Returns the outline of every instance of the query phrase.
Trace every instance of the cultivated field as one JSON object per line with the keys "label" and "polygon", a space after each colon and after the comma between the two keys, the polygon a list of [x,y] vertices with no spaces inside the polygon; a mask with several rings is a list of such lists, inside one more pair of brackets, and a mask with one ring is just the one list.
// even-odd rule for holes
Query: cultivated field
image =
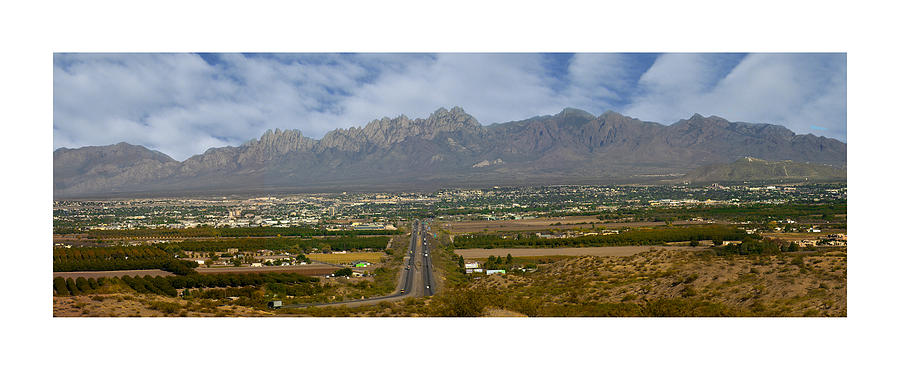
{"label": "cultivated field", "polygon": [[79,277],[83,277],[86,279],[91,278],[112,277],[133,276],[174,276],[174,274],[170,272],[157,269],[149,269],[147,270],[128,270],[106,271],[90,271],[68,272],[54,272],[53,277],[71,278],[75,279]]}
{"label": "cultivated field", "polygon": [[283,266],[249,267],[217,267],[205,268],[201,267],[194,270],[202,274],[229,273],[284,273],[288,272],[311,276],[330,274],[338,269],[334,266],[319,264],[311,264],[307,265]]}
{"label": "cultivated field", "polygon": [[379,252],[350,252],[342,254],[337,253],[327,254],[316,253],[308,254],[307,257],[314,261],[337,264],[350,263],[357,261],[364,261],[372,263],[377,263],[387,256],[385,253]]}
{"label": "cultivated field", "polygon": [[[603,222],[592,216],[568,216],[564,217],[529,219],[515,220],[460,221],[456,222],[436,221],[443,229],[453,234],[470,233],[488,231],[521,231],[554,229],[564,229],[587,228],[591,227],[591,222],[596,227],[612,228],[658,226],[665,225],[665,222],[625,222],[617,223]],[[672,223],[678,225],[689,224],[702,224],[706,222],[688,221],[676,221]]]}
{"label": "cultivated field", "polygon": [[629,256],[652,250],[691,250],[698,251],[706,248],[694,247],[668,246],[611,246],[609,247],[558,248],[504,248],[482,249],[455,249],[454,253],[467,259],[486,258],[490,256],[505,256],[509,254],[515,257],[552,256]]}
{"label": "cultivated field", "polygon": [[797,233],[761,233],[761,235],[765,237],[776,238],[785,240],[790,241],[794,241],[814,239],[820,238],[832,233],[842,233],[846,234],[846,229],[840,229],[828,230],[826,229],[819,233],[807,233],[803,232]]}

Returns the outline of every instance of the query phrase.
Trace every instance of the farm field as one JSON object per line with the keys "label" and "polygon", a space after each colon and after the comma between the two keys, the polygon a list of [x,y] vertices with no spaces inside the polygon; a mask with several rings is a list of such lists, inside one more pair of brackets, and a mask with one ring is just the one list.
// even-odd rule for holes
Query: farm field
{"label": "farm field", "polygon": [[314,261],[337,264],[349,263],[357,261],[364,261],[372,263],[377,263],[387,256],[385,253],[379,252],[350,252],[346,253],[334,253],[328,254],[316,253],[308,254],[307,257]]}
{"label": "farm field", "polygon": [[176,275],[170,272],[157,269],[147,269],[145,270],[128,270],[106,271],[89,271],[67,272],[54,272],[52,277],[73,278],[83,277],[86,279],[91,278],[112,277],[133,276],[172,276]]}
{"label": "farm field", "polygon": [[[602,222],[593,216],[569,216],[563,217],[514,220],[457,221],[453,222],[435,221],[444,229],[452,234],[470,233],[488,231],[522,231],[556,229],[574,229],[591,227],[591,222],[596,227],[612,228],[660,226],[665,225],[665,222],[624,222],[618,223]],[[691,221],[674,221],[673,225],[704,224],[706,222]]]}
{"label": "farm field", "polygon": [[697,251],[706,249],[698,247],[666,246],[613,246],[609,247],[593,247],[571,248],[503,248],[481,249],[455,249],[454,253],[468,259],[486,258],[490,256],[505,256],[509,254],[515,257],[558,256],[631,256],[636,254],[653,250],[692,250]]}
{"label": "farm field", "polygon": [[290,272],[310,276],[330,274],[338,269],[333,266],[321,264],[310,264],[308,265],[260,267],[223,267],[197,268],[196,272],[203,274],[230,273],[259,273],[272,272],[283,273]]}
{"label": "farm field", "polygon": [[773,238],[777,238],[789,241],[795,241],[811,239],[816,239],[832,233],[842,233],[846,234],[846,230],[842,229],[837,229],[833,230],[824,230],[819,233],[802,233],[804,232],[796,233],[760,233],[761,236],[766,237]]}

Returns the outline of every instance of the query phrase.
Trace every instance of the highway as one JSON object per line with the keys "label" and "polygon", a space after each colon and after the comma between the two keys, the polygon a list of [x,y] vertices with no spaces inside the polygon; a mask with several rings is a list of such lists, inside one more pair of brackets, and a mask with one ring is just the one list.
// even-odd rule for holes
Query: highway
{"label": "highway", "polygon": [[428,245],[426,239],[426,223],[420,220],[414,220],[411,227],[409,251],[404,258],[403,267],[398,284],[393,293],[389,295],[348,301],[325,303],[315,303],[286,305],[282,308],[297,308],[317,306],[319,307],[345,305],[352,307],[363,305],[400,300],[407,297],[415,297],[430,296],[434,294],[434,286],[433,267]]}

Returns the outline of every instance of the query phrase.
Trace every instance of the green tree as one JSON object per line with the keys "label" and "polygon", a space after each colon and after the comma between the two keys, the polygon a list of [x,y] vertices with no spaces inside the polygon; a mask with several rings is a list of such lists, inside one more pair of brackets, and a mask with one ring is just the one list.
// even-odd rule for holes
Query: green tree
{"label": "green tree", "polygon": [[507,264],[511,264],[513,260],[513,256],[512,258],[511,253],[507,253],[509,254],[506,257],[506,262]]}
{"label": "green tree", "polygon": [[66,285],[71,295],[76,295],[80,293],[80,292],[77,287],[75,282],[76,281],[71,278],[67,278],[66,281]]}
{"label": "green tree", "polygon": [[57,295],[66,296],[70,294],[68,288],[67,288],[65,279],[61,277],[55,277],[53,281],[54,287],[55,292],[56,291]]}
{"label": "green tree", "polygon": [[82,292],[86,292],[90,290],[91,290],[91,288],[89,284],[85,278],[83,277],[78,277],[75,281],[76,287]]}

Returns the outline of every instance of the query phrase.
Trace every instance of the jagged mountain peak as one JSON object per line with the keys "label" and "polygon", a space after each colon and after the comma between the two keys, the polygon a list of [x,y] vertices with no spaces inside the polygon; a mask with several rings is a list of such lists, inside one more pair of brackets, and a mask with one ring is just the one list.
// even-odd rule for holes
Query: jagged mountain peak
{"label": "jagged mountain peak", "polygon": [[[364,126],[330,131],[320,140],[305,137],[300,130],[275,128],[237,147],[214,148],[181,162],[153,154],[145,148],[124,143],[102,147],[58,150],[54,152],[54,194],[67,196],[91,194],[101,195],[113,191],[157,191],[163,193],[184,190],[234,190],[271,187],[300,188],[310,186],[402,184],[401,188],[424,184],[467,185],[510,181],[533,183],[583,181],[626,180],[641,174],[685,173],[699,166],[717,163],[733,163],[747,156],[763,161],[784,160],[832,164],[840,169],[846,166],[846,144],[833,139],[794,134],[783,126],[730,122],[715,116],[704,117],[698,114],[669,126],[625,116],[611,110],[596,117],[582,109],[566,108],[558,113],[484,127],[461,107],[438,108],[425,118],[411,119],[404,115],[373,120]],[[746,172],[768,176],[783,176],[785,167],[791,177],[798,172],[790,166],[781,165],[773,170]]]}
{"label": "jagged mountain peak", "polygon": [[244,153],[244,160],[251,158],[257,161],[270,160],[273,156],[280,155],[295,151],[307,151],[312,149],[316,141],[303,135],[301,130],[295,129],[287,129],[283,130],[276,128],[275,130],[269,129],[264,132],[259,139],[254,138],[240,146]]}
{"label": "jagged mountain peak", "polygon": [[424,123],[429,124],[443,126],[451,125],[474,126],[481,126],[476,119],[465,111],[462,107],[455,106],[448,110],[444,107],[440,107],[424,120]]}

